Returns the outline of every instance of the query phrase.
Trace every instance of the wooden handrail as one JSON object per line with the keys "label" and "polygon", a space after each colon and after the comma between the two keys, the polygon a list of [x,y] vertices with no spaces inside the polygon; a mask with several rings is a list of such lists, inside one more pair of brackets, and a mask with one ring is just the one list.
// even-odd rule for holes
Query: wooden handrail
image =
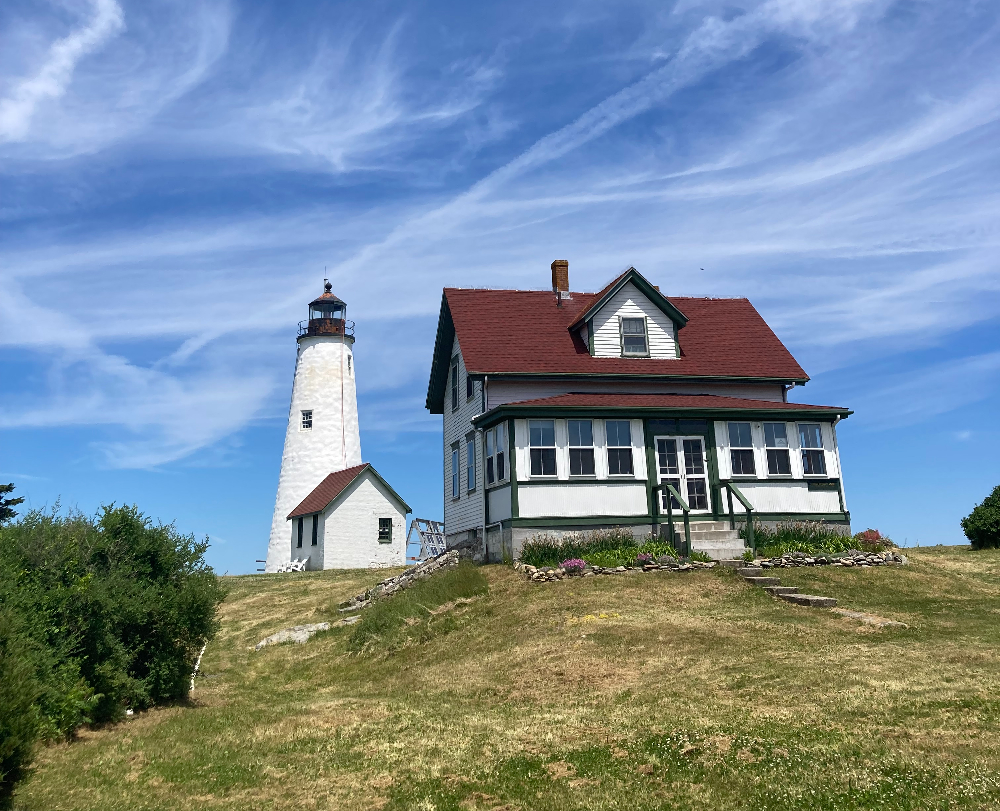
{"label": "wooden handrail", "polygon": [[[681,552],[684,557],[689,557],[691,552],[690,523],[689,512],[690,514],[690,507],[673,485],[668,483],[660,486],[676,499],[684,514],[685,548]],[[673,521],[672,508],[672,500],[668,495],[667,502],[667,508],[668,522],[670,529],[670,543],[676,550],[676,533]]]}
{"label": "wooden handrail", "polygon": [[721,482],[726,487],[728,494],[728,501],[730,520],[730,528],[735,530],[735,517],[733,503],[733,496],[735,495],[745,509],[747,524],[745,542],[755,556],[756,554],[753,520],[753,508],[750,502],[734,483],[730,481]]}

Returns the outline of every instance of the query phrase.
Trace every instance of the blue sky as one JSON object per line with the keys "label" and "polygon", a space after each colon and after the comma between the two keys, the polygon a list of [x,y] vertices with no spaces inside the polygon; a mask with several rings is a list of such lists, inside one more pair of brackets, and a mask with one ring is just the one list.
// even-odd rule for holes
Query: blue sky
{"label": "blue sky", "polygon": [[873,525],[903,543],[963,542],[958,521],[1000,481],[1000,267],[1000,9],[993,3],[773,0],[739,3],[271,3],[12,0],[0,6],[0,476],[35,506],[60,504],[90,512],[104,502],[135,502],[149,514],[212,540],[210,560],[220,571],[249,572],[266,549],[293,369],[295,326],[328,275],[357,323],[356,352],[363,453],[423,517],[441,517],[440,422],[422,409],[442,286],[545,287],[552,258],[568,258],[573,289],[594,290],[631,264],[670,295],[749,296],[813,379],[794,399],[856,409],[839,430],[849,504],[858,530]]}

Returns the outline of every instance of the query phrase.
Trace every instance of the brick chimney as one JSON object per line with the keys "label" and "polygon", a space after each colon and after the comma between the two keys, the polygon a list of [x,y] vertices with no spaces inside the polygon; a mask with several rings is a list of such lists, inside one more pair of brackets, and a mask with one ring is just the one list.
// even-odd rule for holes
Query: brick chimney
{"label": "brick chimney", "polygon": [[[561,260],[557,259],[551,263],[552,281],[552,289],[555,294],[568,293],[569,289],[568,274],[568,260]],[[560,296],[560,298],[568,298],[568,296]]]}

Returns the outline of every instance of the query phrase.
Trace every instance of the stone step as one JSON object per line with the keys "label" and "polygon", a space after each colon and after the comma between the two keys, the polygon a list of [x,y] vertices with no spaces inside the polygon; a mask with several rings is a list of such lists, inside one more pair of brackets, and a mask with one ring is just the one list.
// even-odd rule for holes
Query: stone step
{"label": "stone step", "polygon": [[771,587],[780,586],[781,582],[779,578],[763,576],[744,576],[744,580],[752,585],[763,587]]}
{"label": "stone step", "polygon": [[733,549],[732,547],[711,545],[707,544],[696,544],[692,543],[692,549],[705,554],[717,561],[729,560],[733,560],[736,555],[742,554],[742,549]]}
{"label": "stone step", "polygon": [[[733,531],[728,521],[699,521],[691,520],[690,527],[692,531]],[[674,521],[675,529],[682,534],[684,526],[683,521]],[[665,531],[669,524],[664,520],[661,525],[661,531]]]}
{"label": "stone step", "polygon": [[775,585],[763,586],[764,590],[774,596],[778,597],[785,594],[796,594],[798,591],[798,587]]}
{"label": "stone step", "polygon": [[838,601],[834,598],[815,595],[809,595],[794,593],[786,593],[784,594],[778,594],[779,598],[794,604],[811,607],[824,608],[831,608],[836,607]]}
{"label": "stone step", "polygon": [[763,576],[764,570],[762,567],[748,566],[744,566],[736,570],[738,574],[744,577],[750,577]]}
{"label": "stone step", "polygon": [[740,558],[736,558],[734,559],[721,559],[717,561],[719,565],[728,568],[737,569],[745,567],[745,562]]}

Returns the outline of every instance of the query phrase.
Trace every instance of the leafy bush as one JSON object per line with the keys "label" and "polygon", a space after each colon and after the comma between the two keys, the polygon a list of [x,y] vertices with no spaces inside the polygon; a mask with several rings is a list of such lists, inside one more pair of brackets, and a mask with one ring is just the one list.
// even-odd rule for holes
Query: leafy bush
{"label": "leafy bush", "polygon": [[348,643],[349,649],[359,652],[378,646],[388,651],[400,647],[409,638],[425,641],[440,631],[449,629],[451,618],[444,614],[437,625],[435,610],[447,604],[485,594],[488,589],[487,581],[477,566],[463,560],[456,567],[438,572],[387,598],[378,599],[364,611],[360,622],[355,625]]}
{"label": "leafy bush", "polygon": [[884,536],[876,529],[869,528],[864,531],[854,534],[854,540],[858,550],[871,553],[884,551],[894,547],[894,543],[888,538]]}
{"label": "leafy bush", "polygon": [[[853,537],[844,534],[840,528],[817,522],[783,522],[774,527],[755,522],[754,527],[755,542],[758,555],[762,557],[774,557],[793,552],[802,552],[808,554],[839,553],[848,551],[856,546]],[[742,525],[739,530],[740,537],[746,539],[746,526]]]}
{"label": "leafy bush", "polygon": [[652,560],[665,555],[675,557],[677,553],[669,543],[647,536],[637,540],[630,529],[623,528],[611,528],[557,538],[549,535],[539,535],[528,540],[522,548],[520,560],[527,564],[537,566],[558,566],[561,561],[568,558],[578,558],[593,566],[610,567],[635,565],[640,555],[647,555]]}
{"label": "leafy bush", "polygon": [[[111,721],[122,717],[126,708],[141,709],[185,696],[195,656],[217,628],[216,610],[225,593],[203,556],[208,544],[179,534],[172,525],[153,525],[136,507],[104,507],[98,517],[30,511],[17,522],[0,526],[0,799],[23,774],[33,741],[71,735],[76,728],[91,721]],[[30,708],[30,725],[22,714],[25,701]]]}
{"label": "leafy bush", "polygon": [[975,507],[970,514],[961,520],[961,525],[966,536],[970,541],[973,549],[1000,548],[1000,484],[983,501]]}
{"label": "leafy bush", "polygon": [[710,562],[713,560],[708,554],[698,550],[692,550],[690,554],[690,560],[700,562]]}

